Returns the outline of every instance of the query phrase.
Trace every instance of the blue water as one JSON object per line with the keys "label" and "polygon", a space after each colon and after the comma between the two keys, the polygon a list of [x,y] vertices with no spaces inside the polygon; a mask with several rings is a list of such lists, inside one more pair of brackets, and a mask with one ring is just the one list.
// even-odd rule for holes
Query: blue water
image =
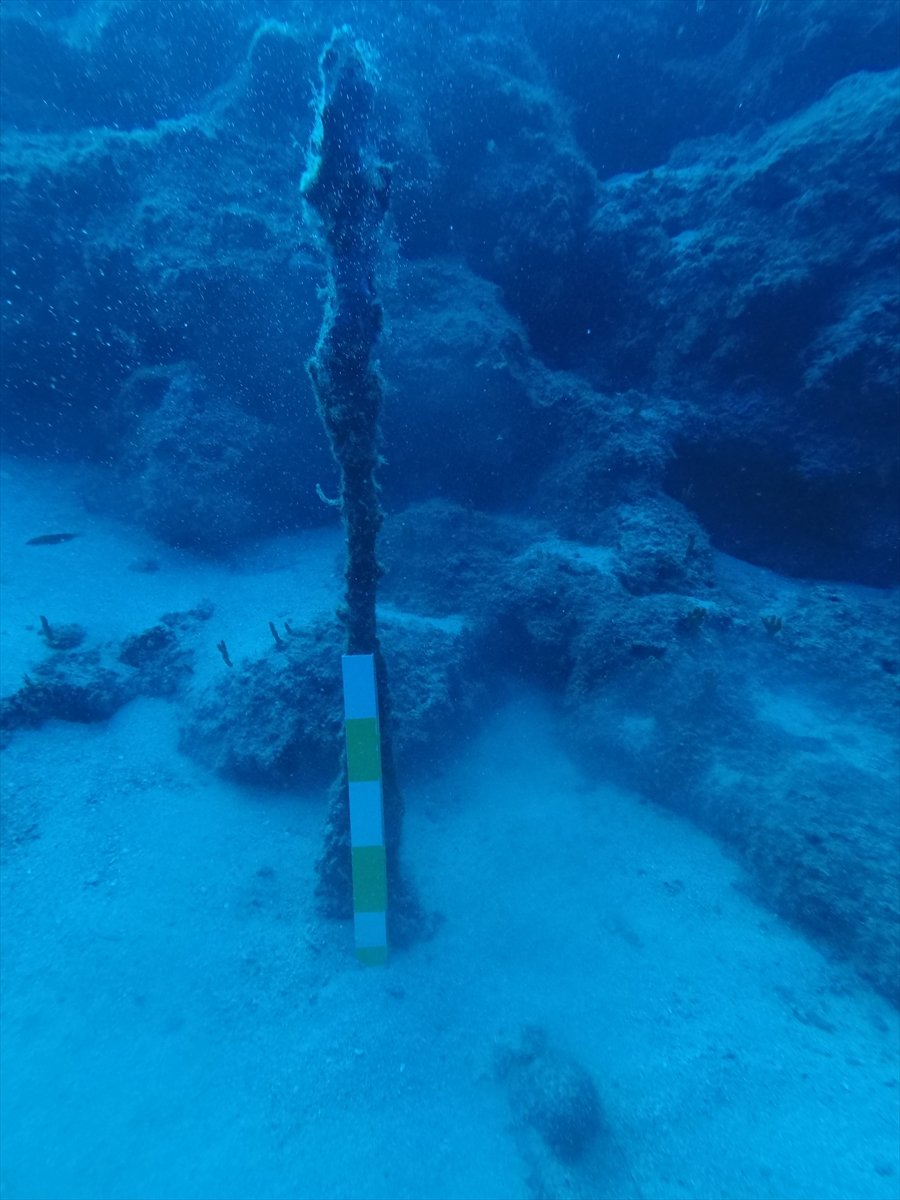
{"label": "blue water", "polygon": [[[369,1200],[886,1200],[900,1196],[900,24],[897,0],[5,0],[0,9],[0,374],[0,922],[0,1200]],[[351,864],[365,904],[344,775],[341,652],[355,650],[377,585],[381,768],[386,843],[388,963],[366,968],[355,956]]]}

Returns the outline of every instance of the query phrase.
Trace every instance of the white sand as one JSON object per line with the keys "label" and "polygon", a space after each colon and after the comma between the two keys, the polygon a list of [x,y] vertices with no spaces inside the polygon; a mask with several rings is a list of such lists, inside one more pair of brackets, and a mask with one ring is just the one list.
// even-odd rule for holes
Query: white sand
{"label": "white sand", "polygon": [[[374,970],[355,965],[349,927],[317,920],[311,896],[324,797],[257,792],[212,778],[177,752],[175,710],[166,702],[140,700],[100,727],[53,724],[17,735],[1,760],[4,805],[22,843],[6,851],[3,874],[2,1200],[299,1198],[526,1199],[529,1138],[512,1130],[506,1098],[491,1070],[495,1045],[535,1021],[591,1071],[602,1095],[618,1165],[591,1181],[574,1171],[559,1195],[640,1196],[647,1200],[884,1200],[898,1195],[898,1020],[892,1008],[738,890],[740,871],[711,840],[669,815],[578,771],[561,751],[555,719],[536,697],[524,696],[492,717],[438,779],[408,781],[407,857],[427,904],[447,917],[436,938]],[[197,564],[80,510],[64,476],[8,463],[3,477],[3,689],[45,650],[33,630],[39,612],[117,638],[208,595],[217,605],[200,674],[222,670],[214,642],[224,636],[235,658],[263,652],[269,618],[289,613],[299,622],[335,600],[333,531],[285,541],[229,567]],[[63,546],[24,549],[26,537],[71,527],[85,536]],[[127,562],[152,553],[162,561],[157,575],[128,573]]]}

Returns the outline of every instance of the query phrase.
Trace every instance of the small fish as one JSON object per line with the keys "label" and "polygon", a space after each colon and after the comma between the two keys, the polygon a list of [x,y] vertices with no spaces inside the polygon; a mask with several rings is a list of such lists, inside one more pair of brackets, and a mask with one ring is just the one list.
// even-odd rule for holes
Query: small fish
{"label": "small fish", "polygon": [[54,545],[72,540],[80,535],[76,533],[52,533],[37,536],[27,540],[25,545]]}

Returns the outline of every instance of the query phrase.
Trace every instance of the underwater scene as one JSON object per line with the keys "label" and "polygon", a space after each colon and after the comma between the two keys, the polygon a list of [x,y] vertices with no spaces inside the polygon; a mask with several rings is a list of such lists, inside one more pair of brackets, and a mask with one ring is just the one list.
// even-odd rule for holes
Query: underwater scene
{"label": "underwater scene", "polygon": [[4,0],[0,6],[0,599],[0,1200],[898,1200],[900,1196],[900,0]]}

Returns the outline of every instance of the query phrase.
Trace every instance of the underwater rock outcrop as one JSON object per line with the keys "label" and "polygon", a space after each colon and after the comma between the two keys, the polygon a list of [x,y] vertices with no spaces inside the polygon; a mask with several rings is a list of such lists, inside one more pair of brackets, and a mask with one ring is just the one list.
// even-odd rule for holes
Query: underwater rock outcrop
{"label": "underwater rock outcrop", "polygon": [[524,1029],[519,1045],[504,1048],[498,1053],[495,1067],[497,1077],[507,1088],[514,1121],[535,1130],[552,1153],[563,1162],[575,1162],[588,1151],[603,1127],[602,1107],[597,1089],[587,1069],[551,1045],[545,1031],[535,1025]]}
{"label": "underwater rock outcrop", "polygon": [[[342,648],[342,630],[334,620],[324,618],[301,630],[288,622],[279,647],[273,646],[262,658],[238,663],[188,702],[181,724],[181,749],[214,770],[246,782],[274,787],[319,786],[333,774],[335,753],[342,731],[340,679],[334,668]],[[469,681],[474,646],[460,627],[449,628],[443,623],[406,617],[382,620],[382,639],[394,665],[395,749],[402,768],[414,771],[426,753],[429,762],[452,750],[462,730],[472,723],[480,693]]]}
{"label": "underwater rock outcrop", "polygon": [[[154,627],[126,637],[121,643],[101,643],[78,649],[87,634],[79,625],[49,626],[52,635],[48,638],[43,623],[41,633],[52,654],[29,671],[18,690],[0,699],[0,744],[6,744],[16,729],[35,729],[52,719],[87,724],[105,721],[132,699],[142,695],[173,697],[192,674],[194,652],[189,640],[200,625],[214,614],[212,604],[206,599],[190,611],[165,613]],[[75,631],[76,635],[55,646],[52,629]]]}
{"label": "underwater rock outcrop", "polygon": [[87,724],[104,721],[139,693],[135,683],[127,674],[107,661],[98,648],[84,651],[57,652],[49,659],[39,664],[26,676],[18,690],[0,700],[0,730],[5,741],[15,729],[37,728],[46,721],[53,719]]}
{"label": "underwater rock outcrop", "polygon": [[515,1040],[499,1044],[494,1058],[494,1077],[506,1093],[512,1118],[511,1133],[525,1167],[529,1193],[538,1200],[637,1200],[640,1194],[626,1160],[605,1113],[599,1090],[589,1070],[570,1054],[555,1044],[543,1026],[527,1025]]}

